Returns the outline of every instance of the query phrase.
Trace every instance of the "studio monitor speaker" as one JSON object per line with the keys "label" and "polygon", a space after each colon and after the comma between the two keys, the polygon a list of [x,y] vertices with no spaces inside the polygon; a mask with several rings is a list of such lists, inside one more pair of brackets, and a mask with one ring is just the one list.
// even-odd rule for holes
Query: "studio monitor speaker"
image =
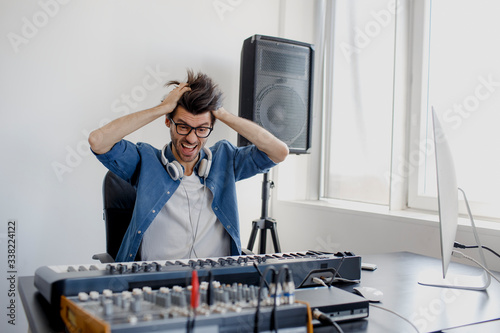
{"label": "studio monitor speaker", "polygon": [[[278,138],[287,144],[291,153],[299,154],[308,153],[311,146],[311,131],[312,109],[314,54],[313,45],[296,41],[261,35],[256,35],[244,40],[241,57],[239,116],[254,121],[269,131]],[[238,134],[238,146],[250,145],[249,141]]]}

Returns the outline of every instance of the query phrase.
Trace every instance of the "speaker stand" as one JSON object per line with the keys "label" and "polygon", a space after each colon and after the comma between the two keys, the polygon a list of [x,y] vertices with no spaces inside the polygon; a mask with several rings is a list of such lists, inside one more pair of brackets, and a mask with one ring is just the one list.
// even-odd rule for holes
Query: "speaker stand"
{"label": "speaker stand", "polygon": [[260,230],[260,239],[259,254],[266,254],[267,230],[270,230],[273,242],[274,249],[275,253],[281,253],[281,249],[277,233],[277,222],[272,218],[268,216],[268,204],[270,193],[270,189],[274,187],[274,183],[268,180],[268,173],[263,174],[262,197],[262,205],[261,218],[252,222],[252,229],[249,241],[247,246],[248,250],[252,251],[256,239],[257,231]]}

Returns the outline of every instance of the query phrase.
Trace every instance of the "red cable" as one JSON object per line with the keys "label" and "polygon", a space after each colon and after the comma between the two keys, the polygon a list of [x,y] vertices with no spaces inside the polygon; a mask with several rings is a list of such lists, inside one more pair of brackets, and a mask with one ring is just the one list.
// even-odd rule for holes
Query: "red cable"
{"label": "red cable", "polygon": [[191,292],[191,306],[194,310],[195,309],[199,306],[199,282],[198,275],[196,270],[193,270],[192,273],[191,283],[192,287]]}

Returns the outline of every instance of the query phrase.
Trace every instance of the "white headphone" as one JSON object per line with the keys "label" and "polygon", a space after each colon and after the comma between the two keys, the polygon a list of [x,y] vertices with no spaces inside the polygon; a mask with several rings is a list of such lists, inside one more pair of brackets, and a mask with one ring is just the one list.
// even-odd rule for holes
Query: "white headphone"
{"label": "white headphone", "polygon": [[[180,163],[176,160],[169,162],[165,156],[165,151],[168,145],[167,143],[163,148],[161,152],[161,160],[165,167],[167,172],[174,181],[176,181],[182,178],[184,174],[184,170]],[[203,150],[206,154],[206,158],[205,158],[199,162],[198,173],[199,176],[205,179],[208,177],[211,166],[212,160],[212,154],[209,148],[204,146]]]}

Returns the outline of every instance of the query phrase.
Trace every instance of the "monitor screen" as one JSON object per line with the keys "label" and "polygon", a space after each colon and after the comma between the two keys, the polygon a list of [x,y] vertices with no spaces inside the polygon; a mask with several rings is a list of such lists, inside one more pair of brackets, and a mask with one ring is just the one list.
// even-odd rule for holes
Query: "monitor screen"
{"label": "monitor screen", "polygon": [[[458,222],[458,191],[457,180],[452,153],[440,122],[434,108],[432,108],[433,125],[436,163],[439,222],[441,254],[442,264],[442,277],[436,276],[435,272],[431,270],[422,274],[419,283],[423,285],[438,287],[443,287],[476,290],[484,290],[490,285],[490,276],[483,271],[481,275],[476,276],[472,276],[456,274],[448,274],[450,264],[457,232]],[[484,255],[471,213],[467,201],[465,201],[467,206],[473,232],[478,246],[478,250],[482,260],[485,263]]]}
{"label": "monitor screen", "polygon": [[443,276],[445,278],[451,258],[455,240],[458,222],[458,188],[456,179],[456,175],[454,163],[450,148],[445,136],[440,122],[433,107],[432,110],[436,164],[437,182],[438,200],[440,227],[441,249]]}

